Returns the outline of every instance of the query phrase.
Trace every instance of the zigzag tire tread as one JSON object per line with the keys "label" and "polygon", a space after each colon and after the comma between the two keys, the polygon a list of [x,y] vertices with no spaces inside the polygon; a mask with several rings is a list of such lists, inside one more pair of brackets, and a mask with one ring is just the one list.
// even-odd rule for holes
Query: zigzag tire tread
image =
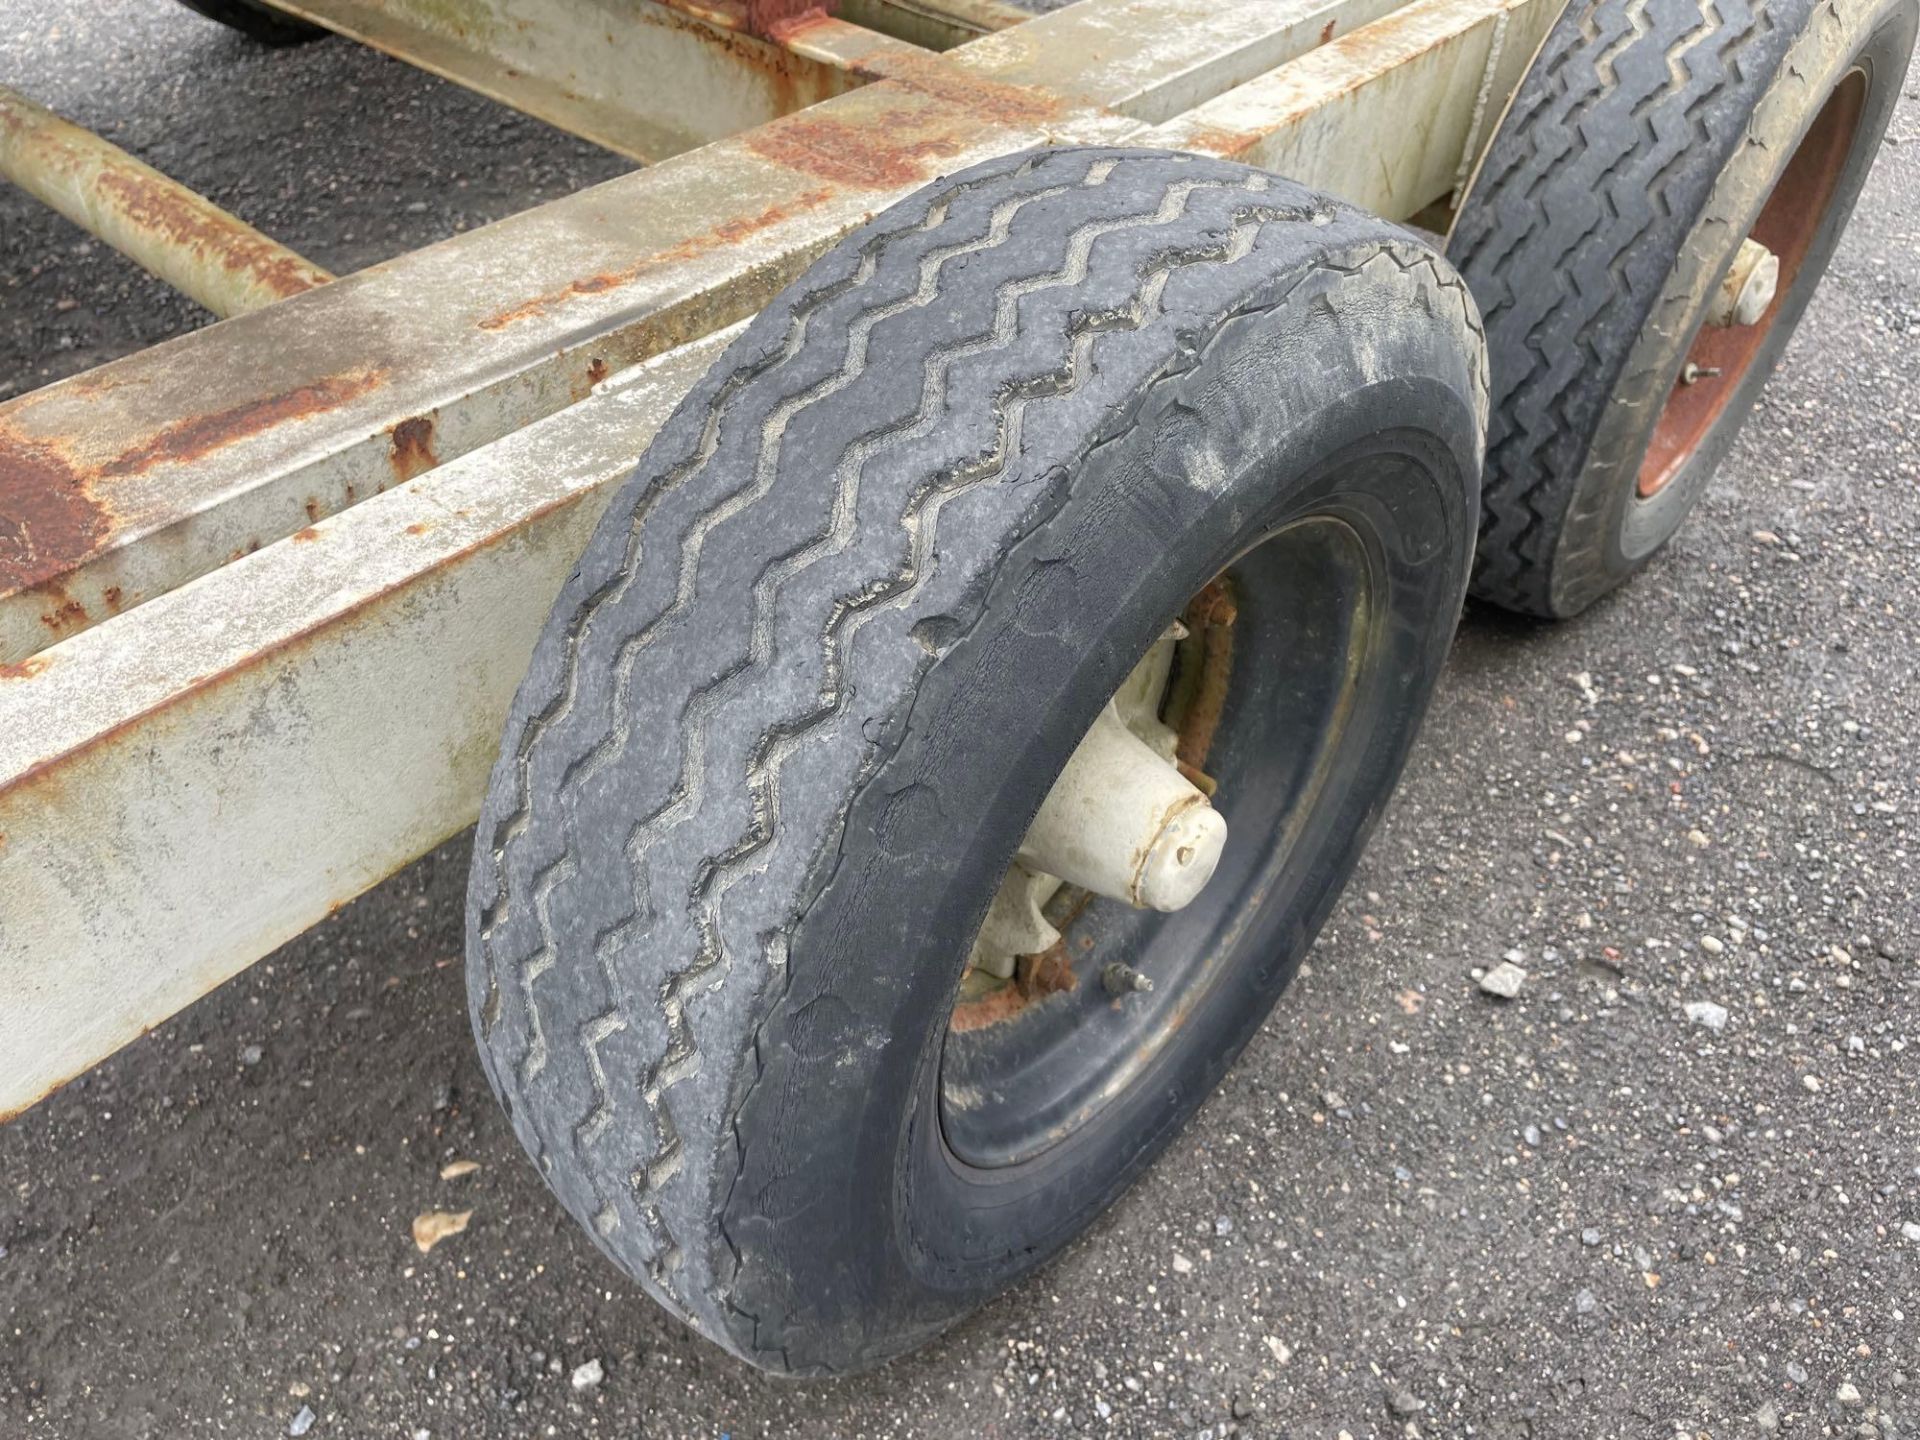
{"label": "zigzag tire tread", "polygon": [[[831,252],[752,324],[678,410],[604,518],[549,621],[513,714],[479,826],[469,906],[469,996],[486,1072],[552,1188],[607,1252],[675,1313],[725,1344],[729,1318],[709,1253],[719,1241],[709,1200],[736,1109],[728,1097],[751,1015],[777,966],[777,933],[752,950],[723,936],[725,889],[775,867],[806,865],[824,840],[819,822],[781,827],[783,759],[846,717],[852,692],[900,682],[864,672],[856,638],[867,617],[905,608],[938,563],[960,574],[969,548],[993,541],[939,531],[941,508],[977,500],[1018,456],[1019,414],[1081,381],[1080,363],[1163,319],[1152,304],[1168,274],[1185,266],[1236,264],[1268,228],[1311,227],[1322,238],[1425,265],[1471,332],[1479,321],[1453,272],[1387,225],[1242,166],[1136,151],[1057,151],[995,161],[888,211]],[[607,900],[607,857],[586,842],[623,826],[621,901]],[[556,941],[558,930],[595,936],[594,954]]]}
{"label": "zigzag tire tread", "polygon": [[1636,335],[1668,278],[1662,250],[1677,245],[1691,224],[1690,197],[1703,188],[1701,169],[1736,143],[1774,38],[1771,0],[1582,0],[1563,14],[1528,74],[1459,210],[1447,251],[1480,302],[1487,328],[1493,374],[1493,407],[1482,495],[1481,537],[1471,589],[1474,596],[1519,613],[1553,617],[1552,566],[1586,447],[1627,351],[1611,337]]}

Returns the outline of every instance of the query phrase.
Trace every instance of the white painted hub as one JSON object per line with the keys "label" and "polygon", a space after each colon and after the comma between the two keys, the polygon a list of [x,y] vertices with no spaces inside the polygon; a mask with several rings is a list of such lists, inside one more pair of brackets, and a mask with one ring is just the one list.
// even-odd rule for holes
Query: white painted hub
{"label": "white painted hub", "polygon": [[1042,954],[1060,941],[1060,932],[1045,914],[1051,902],[1068,884],[1139,907],[1174,912],[1191,902],[1211,879],[1224,847],[1228,827],[1203,793],[1182,776],[1175,761],[1180,737],[1160,716],[1178,643],[1189,635],[1185,625],[1176,621],[1151,649],[1104,708],[1050,790],[988,912],[971,950],[970,969],[1003,979],[1012,979],[1019,956]]}
{"label": "white painted hub", "polygon": [[1192,901],[1211,878],[1226,842],[1226,822],[1168,760],[1135,734],[1109,702],[1074,753],[1042,805],[1019,851],[1019,863],[1028,870],[1049,874],[1102,895],[1144,908],[1175,912]]}
{"label": "white painted hub", "polygon": [[1750,326],[1758,323],[1770,309],[1777,294],[1780,272],[1780,260],[1765,246],[1749,237],[1744,240],[1716,296],[1707,322],[1717,327]]}

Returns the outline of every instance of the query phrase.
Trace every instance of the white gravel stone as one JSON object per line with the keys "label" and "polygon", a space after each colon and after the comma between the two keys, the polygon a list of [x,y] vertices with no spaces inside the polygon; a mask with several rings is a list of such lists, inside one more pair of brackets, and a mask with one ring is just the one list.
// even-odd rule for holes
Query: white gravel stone
{"label": "white gravel stone", "polygon": [[604,1369],[600,1359],[594,1358],[580,1365],[573,1370],[570,1377],[572,1388],[576,1391],[584,1391],[599,1385],[604,1379]]}
{"label": "white gravel stone", "polygon": [[1702,1000],[1687,1003],[1684,1008],[1688,1019],[1692,1024],[1701,1025],[1716,1032],[1724,1029],[1728,1021],[1729,1013],[1726,1007],[1712,1001]]}
{"label": "white gravel stone", "polygon": [[1483,992],[1505,999],[1512,999],[1517,997],[1527,977],[1527,972],[1510,960],[1504,960],[1484,974],[1479,981],[1479,987]]}

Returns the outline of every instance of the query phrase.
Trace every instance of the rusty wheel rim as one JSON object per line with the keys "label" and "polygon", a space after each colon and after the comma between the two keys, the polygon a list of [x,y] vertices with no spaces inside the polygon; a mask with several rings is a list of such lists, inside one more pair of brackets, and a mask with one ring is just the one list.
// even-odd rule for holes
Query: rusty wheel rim
{"label": "rusty wheel rim", "polygon": [[[1218,997],[1231,964],[1248,963],[1235,941],[1255,912],[1287,887],[1317,853],[1299,840],[1325,811],[1339,758],[1367,740],[1358,699],[1378,678],[1382,578],[1369,542],[1345,517],[1315,516],[1264,537],[1190,600],[1179,617],[1186,633],[1161,711],[1177,735],[1176,767],[1223,810],[1230,832],[1219,871],[1195,900],[1179,912],[1157,913],[1065,885],[1042,909],[1062,938],[1045,953],[1019,957],[1012,980],[976,993],[963,981],[950,1016],[940,1064],[941,1130],[950,1153],[977,1169],[1024,1164],[1077,1135],[1188,1040],[1190,1020]],[[1115,963],[1154,982],[1142,992],[1120,993],[1107,983]]]}
{"label": "rusty wheel rim", "polygon": [[[1213,580],[1195,596],[1180,616],[1190,635],[1178,648],[1175,677],[1162,701],[1178,718],[1177,768],[1191,782],[1211,796],[1217,784],[1204,768],[1221,717],[1231,673],[1233,626],[1238,614],[1224,577]],[[1012,981],[997,985],[964,984],[950,1014],[949,1026],[961,1034],[1018,1018],[1031,1004],[1077,984],[1070,947],[1074,924],[1096,897],[1077,886],[1065,885],[1047,905],[1047,917],[1060,931],[1063,939],[1049,951],[1020,957]]]}
{"label": "rusty wheel rim", "polygon": [[1789,162],[1749,234],[1779,259],[1780,275],[1775,298],[1754,325],[1703,326],[1680,369],[1652,435],[1638,475],[1636,494],[1642,501],[1658,495],[1673,482],[1714,429],[1765,346],[1783,306],[1795,292],[1800,273],[1829,214],[1864,113],[1869,81],[1863,68],[1850,71],[1831,94]]}

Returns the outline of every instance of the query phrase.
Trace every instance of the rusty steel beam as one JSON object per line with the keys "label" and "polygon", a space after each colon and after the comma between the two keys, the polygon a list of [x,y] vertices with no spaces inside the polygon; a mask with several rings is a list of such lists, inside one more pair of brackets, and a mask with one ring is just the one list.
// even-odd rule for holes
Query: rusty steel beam
{"label": "rusty steel beam", "polygon": [[289,302],[287,311],[247,316],[0,404],[0,663],[12,662],[568,404],[599,378],[755,311],[827,245],[896,196],[951,168],[1029,144],[1042,133],[1098,141],[1135,129],[1038,93],[935,76],[874,84],[809,112],[354,275]]}
{"label": "rusty steel beam", "polygon": [[331,275],[194,192],[99,137],[6,87],[0,87],[0,174],[218,316],[225,317],[257,310],[331,281]]}
{"label": "rusty steel beam", "polygon": [[310,528],[0,674],[0,1031],[0,1123],[473,820],[507,705],[548,608],[614,484],[730,336],[723,334],[667,354],[571,409]]}
{"label": "rusty steel beam", "polygon": [[1277,171],[1394,219],[1408,219],[1462,185],[1489,140],[1497,118],[1563,7],[1564,0],[1418,0],[1405,8],[1345,35],[1297,61],[1237,88],[1150,132],[1147,143],[1243,161]]}
{"label": "rusty steel beam", "polygon": [[1115,111],[1161,108],[1172,90],[1203,95],[1253,62],[1310,50],[1332,26],[1356,24],[1383,0],[1090,0],[938,56],[916,51],[875,62],[876,82],[797,115],[336,282],[271,317],[242,317],[214,335],[190,336],[0,405],[0,664],[23,657],[566,404],[597,377],[750,313],[837,236],[892,199],[948,169],[1039,141],[1117,141],[1141,134],[1141,123]]}
{"label": "rusty steel beam", "polygon": [[[471,819],[531,639],[606,494],[737,321],[846,228],[939,173],[1032,143],[1156,139],[1141,121],[1187,95],[1202,105],[1234,86],[1236,112],[1284,136],[1284,117],[1334,109],[1391,134],[1417,92],[1457,138],[1479,106],[1505,103],[1463,42],[1481,21],[1411,29],[1456,59],[1440,88],[1408,92],[1394,77],[1421,64],[1417,46],[1387,68],[1333,62],[1364,43],[1321,46],[1309,22],[1355,24],[1368,0],[1093,0],[937,56],[888,63],[886,78],[801,114],[0,407],[0,567],[44,566],[36,597],[92,598],[112,567],[152,566],[143,602],[94,626],[90,608],[58,644],[28,605],[29,653],[0,662],[0,1115],[28,1103]],[[1300,56],[1314,78],[1282,106],[1250,107],[1279,81],[1245,71],[1256,56]],[[409,483],[342,497],[348,476],[383,470]],[[307,524],[302,496],[324,479],[320,520]],[[271,353],[283,375],[265,389],[257,373]]]}
{"label": "rusty steel beam", "polygon": [[1001,0],[841,0],[830,8],[844,19],[934,51],[944,51],[973,39],[1021,24],[1032,18],[1031,13]]}
{"label": "rusty steel beam", "polygon": [[275,0],[275,5],[632,158],[654,162],[854,90],[871,78],[874,62],[919,48],[827,16],[817,3],[802,11],[792,0],[462,0],[458,5],[425,5],[384,0]]}

